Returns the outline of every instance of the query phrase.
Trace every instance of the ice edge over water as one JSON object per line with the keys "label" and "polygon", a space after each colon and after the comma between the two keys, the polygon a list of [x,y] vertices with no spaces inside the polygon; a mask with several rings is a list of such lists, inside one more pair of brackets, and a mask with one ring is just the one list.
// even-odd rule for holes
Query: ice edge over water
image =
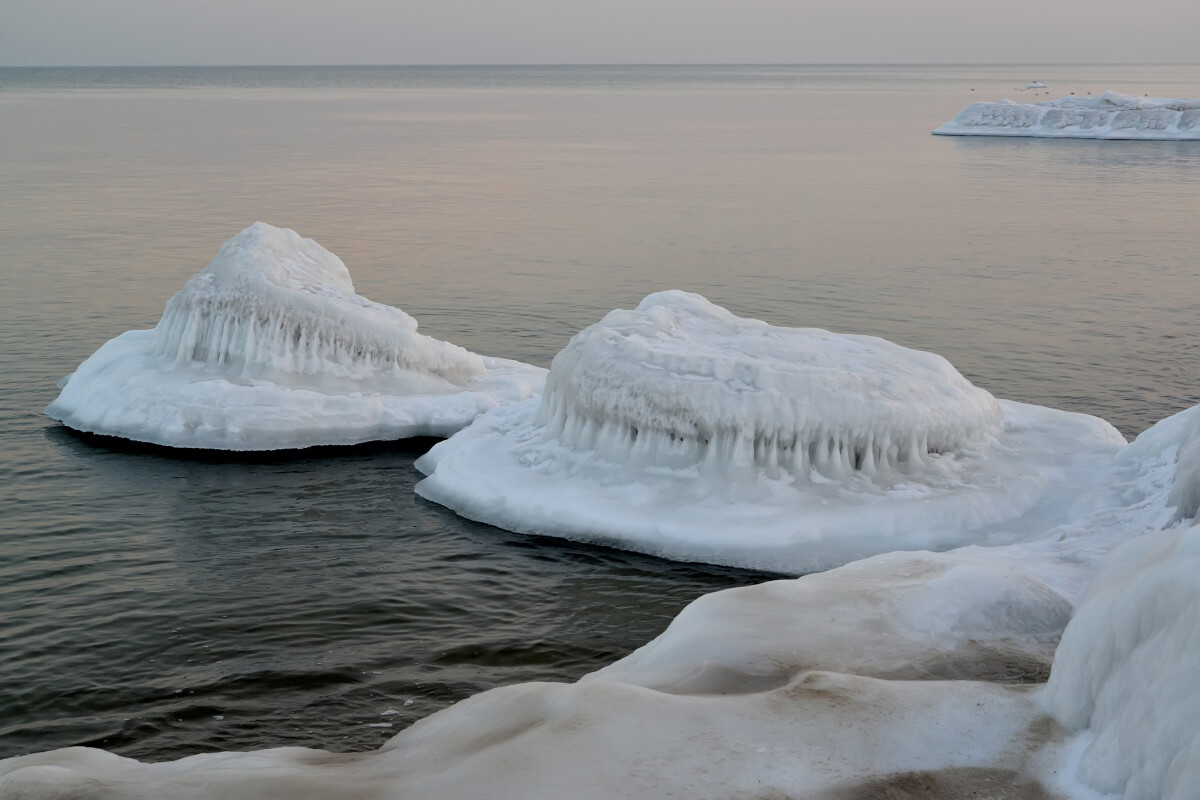
{"label": "ice edge over water", "polygon": [[1067,96],[1053,101],[1023,104],[1007,100],[971,103],[955,119],[932,131],[936,135],[955,135],[1014,136],[1063,138],[1157,140],[1200,140],[1200,100],[1185,98],[1160,98],[1138,97],[1107,91],[1096,97]]}

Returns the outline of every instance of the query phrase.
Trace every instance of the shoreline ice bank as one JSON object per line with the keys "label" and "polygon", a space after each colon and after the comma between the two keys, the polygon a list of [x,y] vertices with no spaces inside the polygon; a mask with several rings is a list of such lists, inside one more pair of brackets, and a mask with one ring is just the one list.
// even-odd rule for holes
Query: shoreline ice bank
{"label": "shoreline ice bank", "polygon": [[[1188,469],[1175,461],[1197,410],[1161,422],[1115,456],[1102,483],[1075,504],[1069,520],[1025,542],[945,553],[889,553],[824,573],[710,594],[689,605],[660,637],[633,654],[575,684],[530,683],[491,690],[418,722],[372,753],[339,754],[299,748],[197,755],[174,762],[145,764],[86,747],[0,760],[0,797],[197,800],[210,797],[343,799],[481,797],[664,798],[790,797],[799,800],[864,800],[877,797],[1101,800],[1100,788],[1131,800],[1188,800],[1200,715],[1189,713],[1200,639],[1187,633],[1197,620],[1195,572],[1200,529],[1158,531],[1175,517],[1167,495]],[[1149,754],[1145,775],[1163,777],[1161,796],[1147,783],[1126,782],[1120,765],[1113,789],[1080,783],[1076,771],[1088,762],[1087,747],[1152,697],[1156,710],[1177,699],[1179,713],[1141,716],[1132,732],[1146,740],[1123,764]],[[1066,625],[1047,694],[1024,675],[977,674],[981,662],[1048,665],[1054,640]],[[1104,566],[1072,622],[1066,620],[1102,561]]]}
{"label": "shoreline ice bank", "polygon": [[1125,441],[1110,425],[1098,418],[1003,401],[972,385],[942,357],[902,347],[878,338],[781,327],[735,316],[695,294],[673,291],[650,295],[633,311],[617,310],[577,335],[554,360],[542,398],[493,410],[416,462],[427,476],[416,492],[471,519],[519,532],[555,536],[684,560],[803,574],[893,550],[943,549],[975,542],[1009,541],[1044,529],[1061,517],[1064,502],[1092,483]]}
{"label": "shoreline ice bank", "polygon": [[60,384],[62,392],[44,412],[73,429],[170,447],[245,451],[287,449],[452,434],[492,407],[537,396],[546,371],[520,362],[482,356],[416,332],[417,322],[403,311],[357,296],[343,261],[309,238],[259,222],[227,241],[212,262],[168,302],[162,318],[152,331],[130,331],[106,343]]}
{"label": "shoreline ice bank", "polygon": [[1060,138],[1156,140],[1200,140],[1200,100],[1184,98],[1154,98],[1133,96],[1107,91],[1097,97],[1068,96],[1052,101],[1022,104],[1007,100],[971,103],[951,121],[933,131],[934,135],[983,136],[1012,136]]}

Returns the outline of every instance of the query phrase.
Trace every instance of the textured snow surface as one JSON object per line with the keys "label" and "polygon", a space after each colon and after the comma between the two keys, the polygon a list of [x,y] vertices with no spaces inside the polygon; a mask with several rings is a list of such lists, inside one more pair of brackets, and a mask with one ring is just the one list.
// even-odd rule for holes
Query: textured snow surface
{"label": "textured snow surface", "polygon": [[335,255],[293,231],[256,223],[225,243],[214,260],[169,301],[158,325],[151,331],[130,331],[108,342],[67,378],[47,414],[78,430],[176,447],[234,450],[264,450],[346,444],[424,435],[447,436],[493,406],[527,399],[540,391],[545,370],[516,362],[484,357],[416,332],[417,321],[400,310],[356,295],[347,268]]}
{"label": "textured snow surface", "polygon": [[1080,762],[1081,777],[1095,788],[1131,800],[1192,800],[1200,790],[1200,527],[1183,530],[1169,530],[1143,536],[1120,547],[1106,561],[1062,639],[1045,696],[1045,707],[1067,727],[1086,730],[1087,747]]}
{"label": "textured snow surface", "polygon": [[725,474],[763,470],[775,477],[783,471],[807,478],[813,469],[828,477],[920,466],[928,454],[954,451],[999,431],[1002,415],[996,400],[964,379],[946,360],[934,354],[907,349],[875,337],[834,334],[824,330],[774,327],[760,321],[739,318],[695,294],[673,291],[650,295],[633,311],[617,310],[577,335],[555,359],[538,416],[548,436],[615,461],[647,466],[690,467]]}
{"label": "textured snow surface", "polygon": [[1046,102],[1020,104],[1007,100],[996,102],[973,102],[952,121],[936,129],[933,134],[1084,138],[1093,139],[1141,139],[1174,140],[1200,139],[1200,100],[1183,98],[1168,99],[1130,96],[1108,91],[1093,97],[1069,96]]}
{"label": "textured snow surface", "polygon": [[[416,491],[464,516],[518,532],[544,534],[631,549],[676,559],[803,573],[894,550],[940,549],[988,540],[998,525],[1022,518],[1021,532],[1039,532],[1062,507],[1060,499],[1094,480],[1125,440],[1102,419],[997,400],[969,383],[945,359],[875,338],[778,327],[739,318],[691,293],[665,292],[649,296],[633,311],[616,311],[576,336],[554,360],[543,398],[492,411],[418,461],[417,466],[429,476]],[[1018,535],[1006,524],[1004,537]]]}
{"label": "textured snow surface", "polygon": [[[884,554],[820,574],[706,595],[686,608],[660,637],[626,658],[574,684],[529,683],[488,691],[416,723],[375,752],[347,755],[292,747],[248,753],[215,753],[148,765],[85,747],[0,760],[0,798],[265,798],[316,799],[507,797],[549,798],[776,797],[818,800],[993,797],[1014,800],[1100,800],[1099,792],[1075,779],[1078,770],[1090,781],[1088,744],[1104,740],[1097,730],[1131,724],[1127,760],[1148,766],[1168,762],[1164,798],[1194,797],[1194,735],[1177,725],[1195,718],[1196,581],[1200,533],[1158,532],[1174,515],[1167,498],[1194,409],[1161,422],[1115,455],[1091,486],[1062,499],[1061,521],[1011,543],[951,551]],[[1043,710],[1039,684],[1063,625],[1068,629],[1055,664],[1050,708],[1072,727],[1092,726],[1076,737]],[[1066,621],[1102,562],[1114,550],[1074,621]]]}

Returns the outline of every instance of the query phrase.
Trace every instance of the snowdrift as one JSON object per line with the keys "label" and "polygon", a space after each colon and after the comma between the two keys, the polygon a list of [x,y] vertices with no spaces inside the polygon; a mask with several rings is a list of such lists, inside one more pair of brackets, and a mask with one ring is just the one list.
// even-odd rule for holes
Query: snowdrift
{"label": "snowdrift", "polygon": [[[819,574],[708,595],[688,606],[660,637],[623,660],[574,684],[529,683],[488,691],[418,722],[372,753],[340,754],[298,748],[198,755],[172,762],[148,765],[89,748],[72,748],[0,761],[0,796],[28,798],[333,798],[559,797],[612,798],[777,796],[813,800],[879,797],[984,797],[1093,800],[1109,788],[1085,769],[1079,782],[1080,753],[1110,725],[1148,735],[1119,762],[1163,777],[1164,798],[1192,797],[1197,727],[1193,687],[1197,655],[1195,574],[1200,531],[1158,530],[1176,514],[1167,501],[1192,410],[1160,423],[1112,458],[1102,481],[1072,501],[1067,520],[1029,541],[941,553],[891,553]],[[1153,784],[1112,788],[1129,798],[1158,797]],[[1040,683],[1065,624],[1046,699]],[[1074,620],[1066,621],[1098,568],[1100,573]],[[1143,714],[1129,721],[1147,698],[1156,698]]]}
{"label": "snowdrift", "polygon": [[160,322],[152,331],[130,331],[106,343],[61,384],[61,395],[45,410],[48,415],[77,430],[173,447],[230,450],[267,450],[356,443],[416,436],[448,436],[491,407],[530,398],[540,392],[545,370],[517,362],[484,357],[416,332],[417,322],[401,310],[372,302],[356,294],[347,269],[335,255],[293,231],[256,223],[225,243],[214,260],[169,301]]}
{"label": "snowdrift", "polygon": [[955,119],[932,132],[938,135],[969,135],[1115,139],[1186,140],[1200,139],[1200,100],[1183,98],[1168,99],[1130,96],[1108,91],[1096,97],[1067,96],[1053,101],[1019,104],[1009,100],[970,103]]}
{"label": "snowdrift", "polygon": [[872,337],[779,327],[737,317],[697,295],[673,291],[650,295],[634,311],[615,311],[576,336],[554,360],[543,398],[492,411],[417,461],[427,476],[416,491],[464,516],[518,532],[544,534],[636,550],[664,557],[798,573],[816,571],[892,550],[940,549],[980,541],[1005,522],[1005,533],[1041,530],[1062,507],[1058,499],[1090,481],[1125,441],[1110,425],[1096,418],[997,400],[965,379],[943,358]]}

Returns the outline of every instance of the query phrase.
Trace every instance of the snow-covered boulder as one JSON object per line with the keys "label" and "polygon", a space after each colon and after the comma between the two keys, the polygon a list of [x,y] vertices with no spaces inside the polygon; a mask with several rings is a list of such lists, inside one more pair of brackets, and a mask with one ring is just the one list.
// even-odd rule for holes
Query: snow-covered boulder
{"label": "snow-covered boulder", "polygon": [[215,259],[168,302],[162,318],[152,331],[130,331],[106,343],[61,384],[61,395],[45,410],[48,415],[77,430],[174,447],[231,450],[269,450],[426,436],[448,436],[491,407],[533,397],[541,390],[545,370],[518,362],[485,357],[416,332],[417,322],[399,309],[373,302],[355,293],[347,268],[333,253],[291,231],[257,222],[224,244]]}
{"label": "snow-covered boulder", "polygon": [[1001,401],[971,384],[942,357],[902,347],[878,338],[780,327],[737,317],[694,294],[672,291],[649,296],[633,311],[615,311],[581,333],[555,358],[543,398],[492,411],[417,462],[426,475],[417,492],[470,518],[520,532],[546,534],[647,552],[665,557],[799,573],[822,569],[892,550],[939,549],[987,539],[984,530],[1039,509],[1058,509],[1058,498],[1078,491],[1125,441],[1110,425],[1092,417]]}
{"label": "snow-covered boulder", "polygon": [[1045,706],[1064,726],[1082,732],[1081,742],[1087,745],[1078,762],[1080,778],[1098,790],[1129,800],[1192,800],[1200,790],[1200,527],[1149,533],[1118,548],[1106,560],[1061,639],[1044,699]]}
{"label": "snow-covered boulder", "polygon": [[1200,100],[1184,98],[1169,99],[1131,96],[1108,91],[1098,96],[1082,97],[1071,95],[1052,101],[1022,104],[1007,100],[971,103],[951,121],[933,131],[936,135],[978,135],[1100,139],[1181,140],[1200,139]]}

